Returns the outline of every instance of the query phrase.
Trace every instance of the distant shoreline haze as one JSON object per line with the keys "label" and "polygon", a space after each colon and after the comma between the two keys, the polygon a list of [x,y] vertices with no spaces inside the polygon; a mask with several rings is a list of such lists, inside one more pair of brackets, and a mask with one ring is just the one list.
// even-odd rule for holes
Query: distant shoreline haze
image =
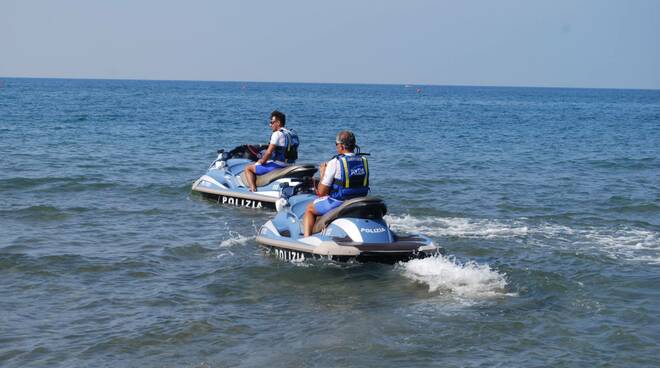
{"label": "distant shoreline haze", "polygon": [[13,76],[0,76],[0,88],[5,85],[4,81],[15,79],[19,80],[23,79],[48,80],[113,81],[157,82],[183,82],[206,83],[225,83],[248,84],[298,84],[321,85],[335,85],[390,86],[417,87],[443,87],[498,88],[519,88],[542,89],[562,89],[609,90],[654,91],[660,90],[660,88],[630,88],[608,87],[589,87],[567,86],[521,85],[492,85],[446,84],[410,83],[373,83],[351,82],[325,82],[303,81],[261,81],[239,80],[203,80],[181,79],[156,79],[134,78],[114,78],[80,77],[73,78],[69,77]]}

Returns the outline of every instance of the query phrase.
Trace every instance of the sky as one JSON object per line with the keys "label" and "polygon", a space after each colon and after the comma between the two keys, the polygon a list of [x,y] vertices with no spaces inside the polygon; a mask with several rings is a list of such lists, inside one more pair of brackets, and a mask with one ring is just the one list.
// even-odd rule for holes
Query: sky
{"label": "sky", "polygon": [[660,0],[413,0],[401,1],[334,0],[330,1],[256,0],[227,1],[213,0],[170,1],[166,0],[0,0],[0,77],[36,77],[134,79],[353,83],[565,87],[660,89]]}

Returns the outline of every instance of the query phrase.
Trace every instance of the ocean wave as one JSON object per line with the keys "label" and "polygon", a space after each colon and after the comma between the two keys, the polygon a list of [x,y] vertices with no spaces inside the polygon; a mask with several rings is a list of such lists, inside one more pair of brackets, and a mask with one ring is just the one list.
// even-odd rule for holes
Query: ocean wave
{"label": "ocean wave", "polygon": [[190,192],[191,185],[194,180],[188,182],[169,185],[165,184],[155,183],[150,183],[139,185],[132,185],[124,184],[120,186],[120,189],[125,190],[129,192],[143,195],[147,193],[157,193],[161,195],[178,195],[184,193]]}
{"label": "ocean wave", "polygon": [[66,211],[56,207],[45,205],[37,205],[23,208],[6,210],[0,210],[0,217],[8,217],[14,219],[38,221],[59,221],[67,219],[70,215]]}
{"label": "ocean wave", "polygon": [[77,254],[54,254],[38,256],[33,256],[20,253],[12,254],[0,254],[0,270],[7,269],[12,269],[16,272],[20,272],[29,276],[38,276],[42,277],[51,276],[59,276],[67,274],[100,273],[115,271],[123,267],[122,263],[114,263],[106,259],[91,257],[87,257]]}
{"label": "ocean wave", "polygon": [[58,185],[53,188],[48,188],[48,192],[73,192],[94,191],[117,187],[117,183],[98,182],[80,181],[78,182],[72,182]]}
{"label": "ocean wave", "polygon": [[11,178],[5,179],[0,180],[0,189],[17,189],[15,188],[25,189],[47,184],[69,182],[76,182],[80,180],[84,180],[84,177],[39,177],[35,178],[23,177],[15,177]]}
{"label": "ocean wave", "polygon": [[85,114],[77,116],[73,116],[65,120],[66,123],[75,122],[84,122],[90,119],[89,115]]}
{"label": "ocean wave", "polygon": [[616,158],[612,159],[588,160],[586,163],[596,168],[609,169],[619,169],[640,170],[660,168],[660,161],[653,157],[647,157],[645,158],[640,158],[636,159],[630,158]]}
{"label": "ocean wave", "polygon": [[486,264],[480,264],[470,261],[462,264],[452,257],[440,256],[435,256],[422,259],[418,259],[400,263],[396,266],[404,276],[416,282],[427,285],[429,292],[448,292],[460,298],[473,299],[483,299],[509,295],[506,290],[507,283],[504,275],[492,269]]}
{"label": "ocean wave", "polygon": [[189,167],[179,166],[161,166],[154,169],[155,172],[174,173],[178,173],[189,172],[190,168]]}
{"label": "ocean wave", "polygon": [[408,185],[426,187],[432,187],[437,185],[458,184],[466,184],[470,183],[471,179],[449,177],[443,178],[407,178],[396,177],[398,178],[389,179],[388,181],[391,186],[395,187],[399,187],[403,185]]}
{"label": "ocean wave", "polygon": [[90,181],[88,177],[82,176],[77,176],[73,177],[41,177],[37,178],[17,177],[8,179],[0,180],[0,190],[24,190],[30,188],[37,191],[46,191],[50,193],[61,192],[71,192],[94,191],[115,187],[118,184],[105,182],[98,182]]}
{"label": "ocean wave", "polygon": [[205,257],[213,252],[213,250],[202,245],[198,244],[189,244],[191,245],[186,245],[169,247],[164,249],[165,258],[174,257],[178,259],[182,259],[195,258]]}
{"label": "ocean wave", "polygon": [[656,204],[652,203],[642,203],[640,204],[634,204],[609,208],[608,210],[615,213],[633,213],[637,214],[640,213],[645,214],[652,213],[656,213],[660,212],[660,206]]}

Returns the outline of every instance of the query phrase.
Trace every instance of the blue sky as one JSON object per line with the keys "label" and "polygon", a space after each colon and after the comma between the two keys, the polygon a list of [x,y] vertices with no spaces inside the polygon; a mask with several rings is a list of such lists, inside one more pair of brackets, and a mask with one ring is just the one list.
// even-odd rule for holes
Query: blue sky
{"label": "blue sky", "polygon": [[195,0],[187,1],[1,0],[0,5],[0,77],[54,77],[308,82],[575,87],[660,88],[660,0],[609,1],[605,0],[585,0],[525,1],[521,0],[407,1],[260,1],[256,0],[228,1]]}

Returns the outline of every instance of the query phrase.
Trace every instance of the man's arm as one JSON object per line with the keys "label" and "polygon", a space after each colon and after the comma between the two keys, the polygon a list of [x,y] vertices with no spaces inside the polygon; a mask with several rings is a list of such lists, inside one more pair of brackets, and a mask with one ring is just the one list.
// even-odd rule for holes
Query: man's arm
{"label": "man's arm", "polygon": [[322,179],[324,178],[325,172],[327,166],[327,162],[324,162],[319,165],[320,172],[320,176],[318,176]]}
{"label": "man's arm", "polygon": [[336,169],[337,161],[333,159],[326,163],[322,163],[320,166],[320,182],[317,187],[317,195],[321,197],[329,195],[334,178]]}
{"label": "man's arm", "polygon": [[330,187],[320,183],[319,184],[317,188],[317,196],[321,197],[329,195],[330,191]]}
{"label": "man's arm", "polygon": [[276,145],[274,144],[269,144],[268,148],[264,154],[263,154],[262,158],[257,161],[257,164],[262,164],[268,161],[272,155],[276,148]]}

